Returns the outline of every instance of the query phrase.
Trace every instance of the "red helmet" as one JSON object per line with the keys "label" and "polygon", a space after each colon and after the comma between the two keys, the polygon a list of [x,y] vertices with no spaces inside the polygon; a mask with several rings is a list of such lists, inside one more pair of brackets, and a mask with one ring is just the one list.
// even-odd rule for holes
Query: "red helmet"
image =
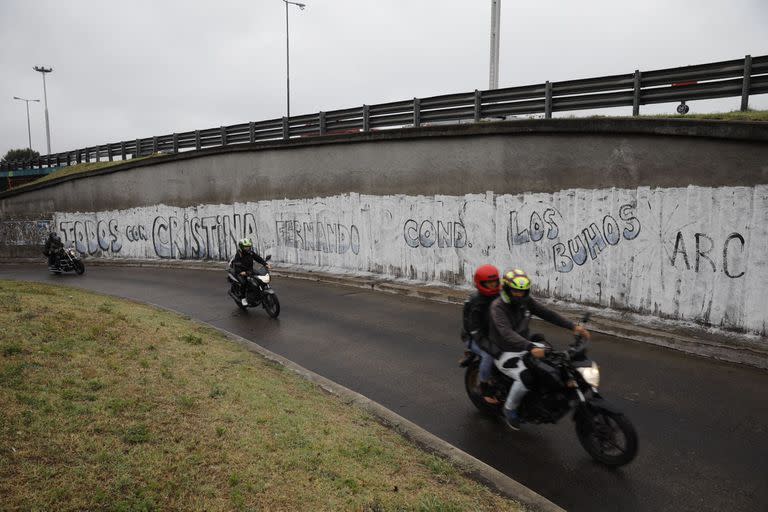
{"label": "red helmet", "polygon": [[499,287],[500,282],[499,271],[495,266],[488,264],[479,267],[474,274],[474,283],[479,293],[486,296],[494,296],[498,295],[500,290]]}

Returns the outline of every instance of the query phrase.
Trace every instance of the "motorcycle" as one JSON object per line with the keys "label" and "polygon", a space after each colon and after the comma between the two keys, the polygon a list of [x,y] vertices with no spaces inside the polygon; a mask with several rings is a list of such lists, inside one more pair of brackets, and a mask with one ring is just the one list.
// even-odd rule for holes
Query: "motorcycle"
{"label": "motorcycle", "polygon": [[[573,409],[576,433],[582,447],[598,462],[611,467],[617,467],[630,463],[638,452],[638,436],[632,423],[622,412],[603,398],[598,391],[600,374],[598,365],[587,357],[588,341],[577,335],[574,341],[566,351],[556,351],[546,342],[545,357],[540,360],[527,354],[527,366],[533,376],[533,382],[518,409],[520,421],[535,424],[556,423]],[[479,384],[479,356],[475,355],[467,364],[465,375],[465,387],[470,400],[481,412],[504,417],[503,405],[512,383],[511,379],[494,368],[494,379],[489,392],[498,400],[498,404],[491,404],[484,400]],[[590,319],[587,313],[582,320],[584,324]]]}
{"label": "motorcycle", "polygon": [[[243,293],[241,284],[237,277],[232,270],[232,265],[230,261],[230,265],[227,271],[227,280],[230,284],[230,289],[228,294],[235,302],[240,309],[245,310],[262,305],[269,317],[276,318],[280,312],[280,304],[278,298],[270,284],[271,278],[268,269],[264,266],[254,270],[254,272],[246,276],[246,288],[245,293]],[[271,259],[271,255],[267,255],[264,260],[268,261]],[[247,303],[243,304],[242,300],[243,296],[247,299]]]}
{"label": "motorcycle", "polygon": [[72,247],[58,249],[58,266],[51,269],[52,273],[59,275],[63,272],[74,271],[76,274],[81,275],[85,272],[85,266],[81,259],[80,255],[73,245]]}

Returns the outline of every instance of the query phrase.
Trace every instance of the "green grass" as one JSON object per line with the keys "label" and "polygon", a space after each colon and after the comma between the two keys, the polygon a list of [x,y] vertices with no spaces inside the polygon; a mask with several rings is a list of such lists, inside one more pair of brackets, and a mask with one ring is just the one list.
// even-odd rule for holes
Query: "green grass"
{"label": "green grass", "polygon": [[501,498],[466,476],[449,461],[424,452],[359,409],[353,408],[285,369],[251,353],[212,330],[175,315],[145,306],[62,287],[0,281],[0,454],[0,493],[3,510],[269,510],[450,511],[473,510],[521,510],[517,503]]}
{"label": "green grass", "polygon": [[[684,115],[672,114],[639,115],[638,118],[647,118],[666,119],[670,118],[677,119],[723,120],[728,121],[745,121],[768,122],[768,110],[749,110],[744,112],[740,111],[705,113],[692,113]],[[610,116],[596,115],[589,118],[600,118],[621,117],[619,116]]]}
{"label": "green grass", "polygon": [[116,166],[127,163],[150,159],[159,155],[151,155],[144,157],[136,158],[123,161],[107,161],[84,163],[68,166],[57,170],[36,180],[20,185],[16,189],[47,182],[53,180],[67,176],[89,173],[106,168]]}

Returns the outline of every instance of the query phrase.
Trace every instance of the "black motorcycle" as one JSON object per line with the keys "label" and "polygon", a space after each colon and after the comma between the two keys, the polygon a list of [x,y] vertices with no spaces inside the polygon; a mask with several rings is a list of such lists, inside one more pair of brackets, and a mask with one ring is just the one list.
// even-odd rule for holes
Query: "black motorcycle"
{"label": "black motorcycle", "polygon": [[[625,465],[634,459],[638,450],[638,436],[630,420],[618,409],[604,400],[598,391],[599,381],[599,370],[597,364],[586,356],[588,341],[578,336],[566,351],[555,351],[545,342],[547,346],[545,358],[539,359],[526,355],[527,366],[533,377],[533,385],[528,385],[529,390],[518,408],[520,421],[530,423],[556,423],[572,409],[577,436],[583,448],[598,462],[613,467]],[[503,417],[503,405],[513,381],[494,368],[494,375],[491,394],[498,400],[498,404],[490,404],[483,399],[478,380],[480,357],[474,356],[467,366],[465,377],[465,387],[471,401],[482,412]],[[590,317],[587,313],[582,320],[585,324]]]}
{"label": "black motorcycle", "polygon": [[[276,318],[280,312],[280,304],[278,298],[270,284],[271,278],[268,270],[265,266],[261,266],[246,276],[246,290],[243,292],[241,283],[233,271],[230,261],[230,266],[227,270],[227,280],[230,284],[230,289],[228,294],[235,302],[240,309],[245,310],[254,307],[263,306],[267,314],[272,318]],[[267,261],[271,259],[271,255],[266,255],[265,260]]]}
{"label": "black motorcycle", "polygon": [[53,273],[59,275],[64,272],[74,271],[76,274],[81,275],[85,272],[85,266],[81,259],[80,255],[77,251],[74,246],[66,248],[62,247],[57,250],[57,255],[58,265],[49,270]]}

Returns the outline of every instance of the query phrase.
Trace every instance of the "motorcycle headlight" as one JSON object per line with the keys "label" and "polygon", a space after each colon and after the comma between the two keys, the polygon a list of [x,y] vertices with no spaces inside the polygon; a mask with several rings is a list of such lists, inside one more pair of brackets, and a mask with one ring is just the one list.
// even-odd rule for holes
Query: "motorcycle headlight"
{"label": "motorcycle headlight", "polygon": [[269,274],[265,274],[267,275],[260,275],[256,277],[262,282],[266,284],[270,282],[270,278]]}
{"label": "motorcycle headlight", "polygon": [[591,367],[581,367],[577,368],[586,382],[590,385],[595,388],[599,387],[600,373],[598,365],[594,361]]}

